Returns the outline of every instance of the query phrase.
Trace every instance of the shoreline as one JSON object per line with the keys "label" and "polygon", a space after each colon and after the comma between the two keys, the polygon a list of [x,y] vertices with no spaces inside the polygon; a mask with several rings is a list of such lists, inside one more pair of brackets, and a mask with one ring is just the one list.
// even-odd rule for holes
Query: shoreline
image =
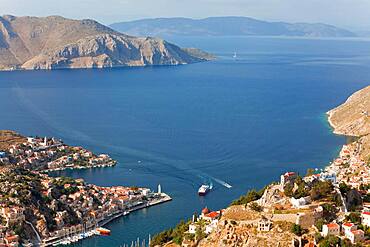
{"label": "shoreline", "polygon": [[[123,210],[117,213],[110,216],[109,218],[103,219],[99,222],[97,222],[96,226],[85,230],[86,231],[76,233],[72,236],[71,236],[64,238],[48,243],[40,243],[40,246],[43,247],[55,246],[64,245],[70,245],[70,244],[82,241],[87,238],[95,236],[100,236],[100,235],[96,233],[96,228],[97,229],[106,225],[117,219],[128,215],[133,212],[138,211],[142,209],[147,208],[167,202],[172,201],[172,199],[168,194],[164,193],[159,193],[161,194],[157,194],[162,197],[161,198],[152,200],[147,203],[132,207],[132,208],[125,210]],[[86,237],[82,237],[83,233]],[[75,241],[69,241],[73,239],[75,239]],[[44,240],[42,241],[48,241],[46,240],[48,239]],[[92,234],[87,234],[87,233],[91,233]]]}
{"label": "shoreline", "polygon": [[42,173],[58,172],[68,170],[84,170],[88,169],[101,168],[112,167],[116,166],[117,162],[113,162],[111,163],[103,164],[99,165],[87,166],[79,166],[67,167],[63,167],[51,169],[47,169],[42,171]]}

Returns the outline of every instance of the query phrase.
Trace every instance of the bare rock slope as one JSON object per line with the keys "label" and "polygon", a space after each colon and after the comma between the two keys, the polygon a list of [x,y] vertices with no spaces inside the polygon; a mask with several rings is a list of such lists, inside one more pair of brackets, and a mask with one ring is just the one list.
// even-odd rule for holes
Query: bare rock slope
{"label": "bare rock slope", "polygon": [[330,124],[334,129],[334,133],[342,135],[352,136],[359,137],[359,141],[362,145],[361,146],[361,155],[365,160],[369,160],[370,156],[370,85],[349,97],[346,102],[334,109],[328,112],[329,120]]}
{"label": "bare rock slope", "polygon": [[141,38],[129,36],[115,31],[93,20],[74,20],[68,19],[58,16],[52,16],[43,18],[33,17],[24,17],[4,16],[0,18],[0,70],[23,69],[46,69],[69,68],[95,68],[123,66],[168,65],[186,64],[208,60],[202,52],[194,53],[160,39],[154,38]]}

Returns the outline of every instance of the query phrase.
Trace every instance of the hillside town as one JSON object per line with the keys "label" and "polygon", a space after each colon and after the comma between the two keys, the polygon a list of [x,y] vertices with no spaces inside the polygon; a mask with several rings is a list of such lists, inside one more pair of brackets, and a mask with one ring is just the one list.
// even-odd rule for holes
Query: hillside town
{"label": "hillside town", "polygon": [[96,155],[89,151],[81,147],[72,147],[65,144],[60,140],[53,138],[28,137],[26,142],[14,144],[10,146],[7,152],[4,150],[0,150],[0,164],[4,165],[9,164],[17,164],[17,167],[22,167],[25,169],[42,171],[46,172],[51,171],[67,169],[78,169],[98,167],[114,166],[117,163],[107,155],[105,154]]}
{"label": "hillside town", "polygon": [[346,144],[342,146],[338,156],[323,169],[308,169],[306,174],[302,175],[294,171],[287,171],[281,174],[279,181],[270,184],[260,190],[251,190],[232,202],[230,206],[224,209],[212,211],[207,208],[203,209],[199,215],[194,214],[191,220],[180,222],[175,228],[164,231],[154,236],[151,247],[160,246],[173,247],[182,246],[187,247],[240,246],[247,247],[264,246],[331,247],[370,246],[370,119],[368,113],[370,109],[370,85],[349,97],[345,103],[327,112],[328,120],[335,134],[346,136]]}
{"label": "hillside town", "polygon": [[8,139],[6,147],[1,143],[4,149],[0,151],[0,246],[8,247],[27,246],[53,246],[61,244],[68,244],[95,235],[105,235],[111,232],[103,226],[116,218],[126,215],[133,211],[171,200],[169,196],[162,192],[159,185],[158,192],[154,192],[146,188],[117,186],[111,187],[102,187],[87,183],[83,180],[64,177],[51,177],[45,172],[54,170],[67,169],[75,169],[110,166],[117,163],[107,155],[96,155],[89,151],[80,147],[72,147],[65,144],[61,141],[53,138],[19,138],[15,132],[1,132],[0,137],[1,141]]}
{"label": "hillside town", "polygon": [[281,175],[279,183],[274,183],[259,191],[250,191],[244,196],[234,201],[230,207],[216,211],[211,211],[207,208],[203,209],[199,216],[193,215],[192,219],[181,226],[176,227],[172,234],[181,232],[180,236],[165,237],[166,233],[164,232],[156,236],[153,241],[153,246],[171,245],[188,247],[197,246],[201,247],[220,246],[276,246],[276,242],[280,246],[370,246],[370,184],[368,178],[370,174],[370,165],[359,156],[360,144],[355,142],[348,145],[344,145],[338,157],[326,169],[309,169],[304,177],[295,172],[287,172]]}

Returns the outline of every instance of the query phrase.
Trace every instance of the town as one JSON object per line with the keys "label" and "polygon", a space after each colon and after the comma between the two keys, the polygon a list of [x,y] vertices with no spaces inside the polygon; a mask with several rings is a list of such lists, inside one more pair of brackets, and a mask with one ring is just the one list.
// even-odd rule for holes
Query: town
{"label": "town", "polygon": [[95,235],[106,235],[111,232],[103,226],[116,218],[129,214],[130,212],[171,200],[169,196],[161,191],[160,184],[157,193],[146,188],[118,186],[110,187],[102,187],[87,183],[82,179],[75,179],[64,177],[52,177],[47,174],[48,171],[112,166],[117,163],[107,155],[96,155],[89,151],[80,147],[72,147],[65,144],[60,140],[52,138],[24,138],[13,132],[0,133],[0,137],[10,140],[4,149],[0,151],[0,170],[0,246],[16,247],[20,245],[25,246],[54,246],[62,244],[68,244]]}
{"label": "town", "polygon": [[348,145],[344,145],[338,157],[328,166],[324,169],[309,169],[306,175],[302,177],[295,172],[287,172],[281,175],[279,183],[273,183],[258,191],[253,190],[233,202],[229,208],[214,211],[204,208],[199,215],[194,215],[190,221],[181,223],[171,231],[165,231],[154,237],[152,242],[153,246],[162,246],[165,242],[187,247],[198,246],[202,247],[213,246],[276,246],[276,242],[283,246],[370,246],[370,166],[360,157],[361,143],[356,141]]}
{"label": "town", "polygon": [[46,138],[48,137],[40,138],[28,137],[26,142],[13,145],[10,146],[8,153],[2,149],[0,152],[0,164],[6,165],[7,164],[15,164],[26,169],[42,171],[44,172],[67,169],[78,169],[98,167],[114,166],[117,163],[106,154],[96,155],[89,151],[81,147],[72,147],[65,144],[60,140],[56,140],[55,138]]}

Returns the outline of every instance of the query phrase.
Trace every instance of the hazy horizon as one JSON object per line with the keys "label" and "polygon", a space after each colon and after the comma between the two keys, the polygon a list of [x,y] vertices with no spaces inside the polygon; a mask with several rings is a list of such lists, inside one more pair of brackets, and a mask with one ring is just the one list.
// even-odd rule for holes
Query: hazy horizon
{"label": "hazy horizon", "polygon": [[181,17],[198,19],[219,16],[240,16],[253,18],[268,21],[301,22],[314,23],[318,22],[355,30],[370,30],[370,23],[368,17],[370,13],[370,1],[362,0],[355,0],[351,1],[343,0],[336,0],[335,7],[335,11],[333,11],[333,1],[329,0],[302,0],[302,1],[290,0],[189,0],[185,2],[178,0],[160,0],[156,1],[146,0],[108,0],[104,1],[92,0],[82,0],[77,2],[72,0],[57,1],[39,0],[0,0],[2,8],[0,15],[8,14],[18,16],[41,16],[60,15],[68,18],[83,19],[89,18],[95,19],[104,24],[108,25],[116,22],[127,21],[150,18],[160,18]]}

